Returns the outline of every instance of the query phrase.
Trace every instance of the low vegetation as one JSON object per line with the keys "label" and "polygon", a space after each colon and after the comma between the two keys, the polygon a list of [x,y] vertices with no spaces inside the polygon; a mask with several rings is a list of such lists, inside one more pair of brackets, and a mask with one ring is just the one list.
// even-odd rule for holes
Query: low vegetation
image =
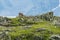
{"label": "low vegetation", "polygon": [[[56,22],[58,22],[56,17],[53,16],[53,12],[48,12],[47,14],[44,14],[39,16],[25,16],[23,14],[20,13],[18,17],[15,18],[8,18],[10,20],[8,21],[5,19],[6,21],[3,22],[4,25],[1,24],[1,26],[0,26],[0,40],[60,40],[60,26],[59,25],[55,25]],[[0,23],[2,23],[2,19]],[[53,21],[56,20],[56,22]],[[6,22],[7,24],[4,24]],[[8,23],[10,23],[8,24]],[[53,36],[53,35],[55,35]]]}

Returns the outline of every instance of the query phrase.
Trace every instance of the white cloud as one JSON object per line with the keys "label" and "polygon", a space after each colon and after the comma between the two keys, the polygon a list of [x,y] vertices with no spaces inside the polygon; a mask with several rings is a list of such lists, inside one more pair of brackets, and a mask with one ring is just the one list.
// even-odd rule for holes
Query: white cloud
{"label": "white cloud", "polygon": [[58,7],[59,9],[59,4],[58,6],[52,9],[52,11],[55,11]]}
{"label": "white cloud", "polygon": [[4,16],[2,17],[12,18],[16,18],[16,16]]}

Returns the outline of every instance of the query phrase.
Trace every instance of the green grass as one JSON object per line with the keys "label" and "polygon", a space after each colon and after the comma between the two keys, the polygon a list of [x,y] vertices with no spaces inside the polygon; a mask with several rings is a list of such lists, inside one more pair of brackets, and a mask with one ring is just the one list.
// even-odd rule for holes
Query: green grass
{"label": "green grass", "polygon": [[[27,35],[25,36],[30,35],[33,39],[32,35],[35,36],[42,36],[47,37],[45,39],[52,35],[53,34],[49,34],[48,31],[54,32],[52,33],[55,34],[60,34],[60,28],[56,27],[55,29],[55,27],[52,23],[51,25],[51,22],[43,21],[45,22],[41,22],[37,24],[33,24],[31,28],[23,29],[23,26],[12,27],[8,28],[10,27],[6,28],[8,27],[0,27],[0,30],[6,29],[4,30],[9,29],[16,32],[9,32],[9,35],[13,38],[20,36],[23,34]],[[45,33],[41,34],[41,32],[35,32],[36,28],[37,30],[39,28],[46,28],[46,31],[42,31]],[[26,40],[28,39],[26,37],[26,39]],[[25,39],[24,39],[24,40],[25,40]]]}

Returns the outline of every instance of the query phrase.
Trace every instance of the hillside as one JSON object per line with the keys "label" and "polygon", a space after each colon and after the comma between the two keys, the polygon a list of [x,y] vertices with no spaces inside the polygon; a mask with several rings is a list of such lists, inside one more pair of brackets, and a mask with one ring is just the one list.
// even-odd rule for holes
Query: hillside
{"label": "hillside", "polygon": [[0,17],[0,40],[60,40],[60,17],[54,16],[54,13],[52,12],[49,12],[45,13],[41,15],[31,16],[26,16],[22,14],[24,13],[19,13],[19,15],[15,18],[14,18]]}

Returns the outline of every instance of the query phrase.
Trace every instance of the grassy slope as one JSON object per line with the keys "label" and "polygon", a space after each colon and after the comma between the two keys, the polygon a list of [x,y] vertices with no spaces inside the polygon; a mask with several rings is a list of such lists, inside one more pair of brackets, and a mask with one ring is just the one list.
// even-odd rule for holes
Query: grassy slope
{"label": "grassy slope", "polygon": [[[59,34],[60,34],[60,28],[57,27],[56,29],[54,25],[53,25],[49,22],[45,22],[47,21],[36,24],[32,25],[32,27],[28,29],[22,30],[21,31],[22,27],[17,27],[12,29],[16,31],[17,32],[11,32],[9,33],[10,35],[15,37],[19,36],[23,34],[28,34],[26,35],[32,34],[36,36],[42,36],[40,35],[44,36],[49,37],[47,36],[53,35],[51,34],[50,34],[47,32],[48,30],[52,32],[53,32],[53,34]],[[41,34],[41,32],[35,32],[36,28],[37,30],[39,28],[46,28],[47,30],[43,33],[45,34]]]}
{"label": "grassy slope", "polygon": [[[55,34],[60,34],[60,28],[59,28],[55,26],[50,22],[44,21],[45,22],[41,22],[37,24],[33,24],[31,28],[23,29],[25,27],[20,26],[14,27],[7,27],[9,28],[4,27],[0,27],[0,30],[4,30],[9,29],[14,32],[9,32],[9,34],[12,38],[20,36],[23,34],[36,36],[44,36],[48,37],[53,34],[49,34],[48,31],[54,32],[52,33]],[[36,32],[35,30],[39,28],[46,28],[47,29],[43,34],[40,32]],[[23,39],[25,40],[27,38]],[[56,28],[55,29],[55,27],[56,27]]]}

